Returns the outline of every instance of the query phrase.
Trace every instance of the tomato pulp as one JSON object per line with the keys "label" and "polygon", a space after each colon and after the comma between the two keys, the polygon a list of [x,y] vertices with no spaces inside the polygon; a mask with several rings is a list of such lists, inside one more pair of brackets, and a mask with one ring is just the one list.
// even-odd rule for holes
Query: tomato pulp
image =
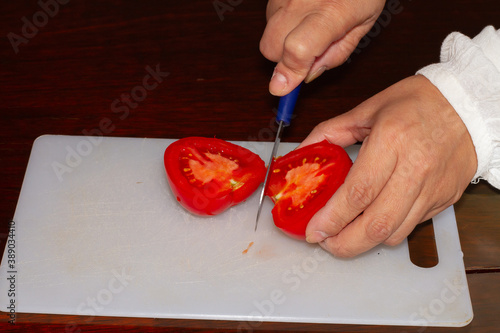
{"label": "tomato pulp", "polygon": [[285,155],[274,160],[272,164],[272,169],[266,190],[266,195],[270,197],[275,204],[272,213],[275,225],[290,236],[301,239],[305,239],[305,232],[308,222],[319,209],[323,207],[344,181],[347,174],[350,169],[352,162],[345,150],[341,147],[324,141],[297,149]]}
{"label": "tomato pulp", "polygon": [[199,137],[188,137],[176,141],[167,147],[164,156],[164,162],[169,184],[178,202],[190,212],[201,215],[216,215],[248,198],[264,180],[266,172],[265,163],[258,155],[245,148],[220,139]]}

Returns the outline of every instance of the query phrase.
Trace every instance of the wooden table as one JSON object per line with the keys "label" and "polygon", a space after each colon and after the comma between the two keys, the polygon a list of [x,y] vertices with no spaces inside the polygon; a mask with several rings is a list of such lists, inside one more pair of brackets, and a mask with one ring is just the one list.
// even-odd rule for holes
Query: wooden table
{"label": "wooden table", "polygon": [[[33,140],[43,134],[102,134],[112,136],[179,138],[192,135],[213,136],[229,140],[272,140],[267,130],[278,100],[267,92],[267,85],[274,65],[262,57],[257,47],[265,24],[265,0],[125,1],[46,1],[47,7],[33,1],[4,1],[1,12],[0,95],[0,151],[1,155],[0,248],[5,247],[9,221],[13,216]],[[400,0],[390,2],[393,10],[386,12],[372,32],[364,39],[348,62],[303,88],[292,126],[285,132],[284,141],[301,141],[317,123],[346,111],[378,92],[428,64],[438,61],[440,44],[448,33],[457,29],[473,37],[488,23],[500,28],[500,6],[497,0],[457,0],[423,1]],[[264,323],[257,329],[265,331],[404,332],[495,332],[500,328],[500,192],[482,183],[469,187],[455,207],[475,317],[470,325],[461,329],[270,323]],[[115,331],[140,332],[181,331],[196,332],[231,331],[237,327],[234,322],[66,316],[54,315],[18,314],[16,325],[9,325],[6,313],[0,315],[0,330],[59,332]],[[415,231],[411,239],[424,263],[432,259],[432,225],[424,224]],[[149,71],[159,71],[156,84],[143,81]]]}

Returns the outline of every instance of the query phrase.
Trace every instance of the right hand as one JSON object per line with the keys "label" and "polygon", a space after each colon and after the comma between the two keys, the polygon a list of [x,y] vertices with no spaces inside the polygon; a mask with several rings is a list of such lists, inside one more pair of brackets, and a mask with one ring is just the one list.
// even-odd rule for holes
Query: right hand
{"label": "right hand", "polygon": [[306,84],[321,75],[324,71],[338,66],[345,62],[357,46],[360,40],[371,28],[382,11],[385,0],[269,0],[266,13],[268,21],[260,43],[260,50],[265,57],[277,63],[269,88],[272,95],[282,96],[289,93],[305,79]]}
{"label": "right hand", "polygon": [[363,140],[360,151],[344,182],[326,204],[310,220],[306,230],[307,242],[318,243],[326,250],[338,257],[352,257],[368,250],[381,243],[388,245],[397,245],[407,237],[417,224],[431,218],[458,200],[475,175],[478,164],[474,144],[466,126],[453,107],[440,91],[425,76],[417,75],[405,79],[384,90],[353,109],[318,125],[299,147],[326,140],[344,147]]}

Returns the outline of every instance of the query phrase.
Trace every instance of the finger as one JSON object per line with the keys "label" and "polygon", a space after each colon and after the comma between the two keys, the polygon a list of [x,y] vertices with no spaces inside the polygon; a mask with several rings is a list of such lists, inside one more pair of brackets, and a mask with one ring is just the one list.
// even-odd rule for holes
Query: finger
{"label": "finger", "polygon": [[329,142],[345,147],[364,140],[370,133],[373,122],[373,115],[378,109],[378,103],[374,103],[375,98],[371,98],[350,111],[318,124],[302,142],[298,147],[301,147],[326,140]]}
{"label": "finger", "polygon": [[415,201],[421,193],[421,185],[415,182],[404,181],[405,177],[396,168],[389,180],[375,200],[368,207],[364,212],[333,237],[327,238],[323,241],[323,247],[333,254],[340,257],[352,257],[369,250],[374,247],[382,243],[387,241],[397,232],[401,234],[408,232],[401,240],[414,228],[404,223],[413,208]]}
{"label": "finger", "polygon": [[[361,148],[357,158],[347,176],[344,183],[330,199],[325,206],[318,211],[310,220],[306,230],[306,240],[311,243],[322,242],[325,238],[337,235],[344,227],[352,221],[368,207],[370,206],[380,193],[389,179],[394,169],[397,162],[397,157],[395,154],[381,151],[379,147],[385,147],[385,144],[377,144],[377,138],[368,137]],[[373,138],[374,143],[370,144]],[[384,155],[384,159],[379,157]]]}
{"label": "finger", "polygon": [[340,39],[330,44],[326,50],[321,56],[317,57],[304,81],[305,83],[309,83],[317,78],[327,70],[339,66],[345,62],[356,48],[359,42],[369,29],[369,26],[357,26]]}
{"label": "finger", "polygon": [[452,202],[447,202],[441,205],[433,205],[428,201],[424,195],[421,195],[415,202],[411,210],[408,215],[405,219],[402,224],[384,243],[388,245],[393,246],[398,244],[402,242],[413,230],[417,225],[432,218],[444,210],[452,204]]}
{"label": "finger", "polygon": [[299,148],[308,145],[326,140],[331,143],[336,144],[340,146],[345,147],[364,140],[368,135],[370,131],[369,127],[356,123],[355,115],[348,112],[326,121],[318,124],[304,140],[300,143]]}
{"label": "finger", "polygon": [[282,7],[277,7],[273,13],[268,16],[268,21],[265,28],[259,45],[261,53],[269,60],[278,63],[282,57],[285,38],[292,30],[298,26],[303,19],[305,14],[299,13],[295,15],[286,13]]}
{"label": "finger", "polygon": [[414,229],[416,225],[428,219],[429,218],[425,218],[427,214],[427,210],[423,208],[422,200],[417,200],[411,210],[398,229],[389,237],[383,243],[390,246],[394,246],[400,244]]}
{"label": "finger", "polygon": [[[346,26],[343,19],[336,17],[335,20],[320,13],[312,13],[305,17],[299,25],[291,31],[286,37],[283,44],[283,53],[281,58],[277,65],[269,86],[270,92],[274,95],[281,96],[287,94],[303,81],[306,76],[309,72],[316,58],[321,56],[331,44],[332,42],[342,38],[351,27]],[[310,36],[315,32],[324,32],[314,34],[314,39]]]}

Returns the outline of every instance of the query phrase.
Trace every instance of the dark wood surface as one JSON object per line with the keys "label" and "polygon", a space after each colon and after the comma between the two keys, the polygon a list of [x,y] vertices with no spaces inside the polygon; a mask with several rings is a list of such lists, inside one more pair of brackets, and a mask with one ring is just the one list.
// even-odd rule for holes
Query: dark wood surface
{"label": "dark wood surface", "polygon": [[[114,136],[176,138],[194,135],[213,136],[229,140],[273,140],[268,131],[278,99],[268,94],[267,85],[274,66],[259,53],[258,44],[265,25],[265,0],[129,1],[60,1],[65,4],[50,7],[52,16],[40,14],[41,6],[37,1],[3,1],[0,12],[0,163],[1,192],[0,209],[0,246],[3,253],[9,221],[13,216],[33,140],[43,134],[82,135],[86,133]],[[448,33],[457,30],[472,36],[490,23],[500,28],[500,5],[497,0],[460,0],[420,1],[400,0],[400,12],[387,16],[360,46],[348,62],[303,88],[292,126],[287,129],[283,140],[299,142],[320,122],[346,111],[390,85],[410,75],[423,66],[438,61],[441,42]],[[460,329],[424,328],[424,332],[496,332],[500,326],[500,193],[484,183],[469,187],[455,207],[475,317],[470,325]],[[9,325],[6,313],[0,313],[0,331],[89,332],[139,332],[182,331],[195,332],[232,331],[238,326],[231,322],[121,318],[18,314],[16,325]],[[405,332],[421,332],[422,328],[349,325],[331,325],[264,323],[256,329],[264,331]],[[426,222],[411,236],[412,251],[424,264],[436,259],[432,247],[432,225]],[[114,103],[132,93],[138,94],[148,67],[165,73],[156,87],[147,90],[137,101]],[[213,3],[225,4],[230,10],[218,14]],[[20,44],[14,47],[9,38],[15,35]],[[34,20],[39,26],[35,30],[26,23]]]}

